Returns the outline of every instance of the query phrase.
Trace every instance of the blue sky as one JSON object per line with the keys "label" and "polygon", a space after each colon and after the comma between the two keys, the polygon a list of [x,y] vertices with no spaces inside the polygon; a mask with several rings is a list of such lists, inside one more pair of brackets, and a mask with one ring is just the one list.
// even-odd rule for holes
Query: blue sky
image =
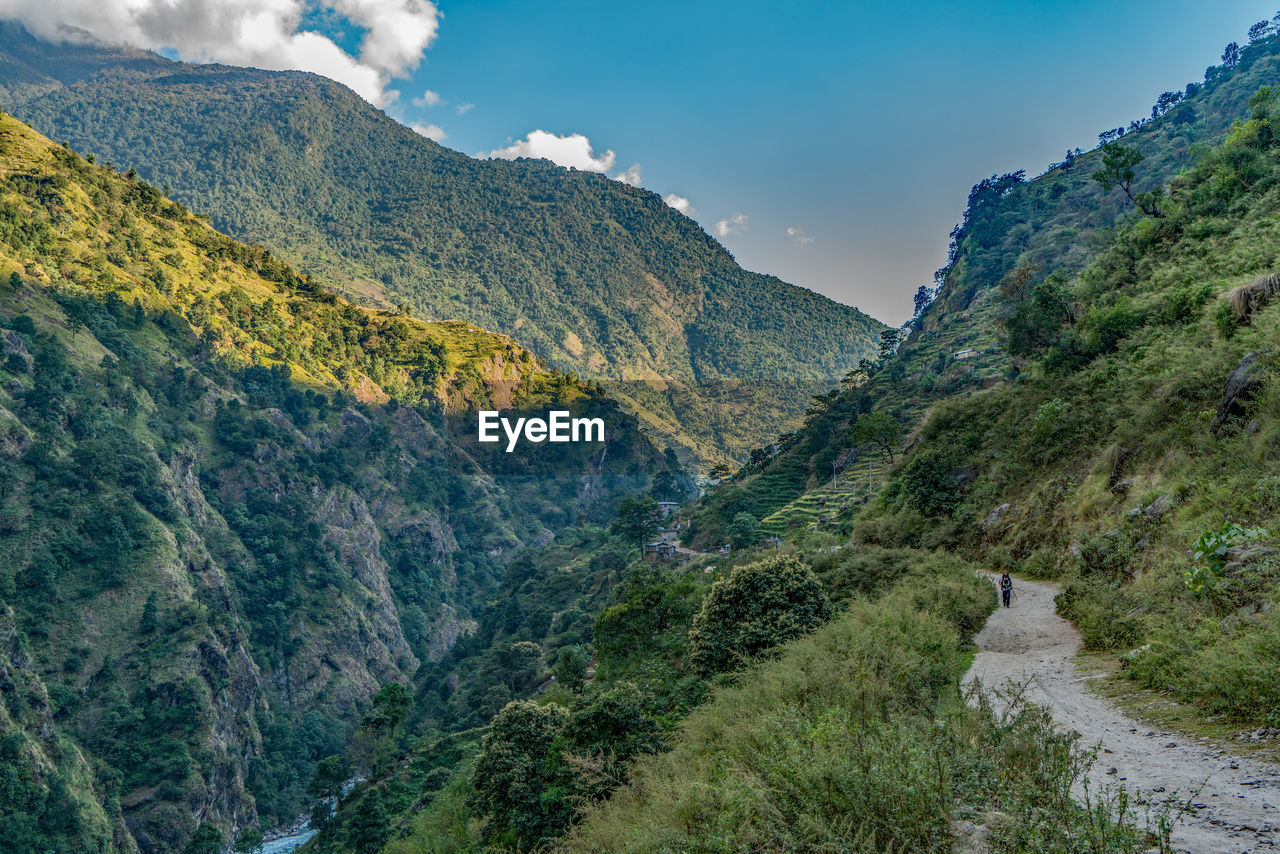
{"label": "blue sky", "polygon": [[[1243,41],[1249,24],[1276,14],[1275,2],[1008,3],[780,3],[675,2],[613,3],[440,0],[440,34],[411,80],[394,83],[403,95],[388,111],[407,122],[437,125],[446,135],[442,143],[472,155],[500,148],[536,129],[588,137],[597,153],[616,151],[615,173],[640,162],[643,187],[688,198],[705,228],[741,212],[748,220],[722,240],[743,265],[817,290],[891,323],[910,315],[913,293],[944,262],[949,230],[960,217],[969,186],[988,174],[1022,168],[1035,175],[1071,147],[1092,148],[1098,131],[1147,115],[1158,93],[1201,78],[1229,40]],[[429,88],[447,103],[427,108],[410,102]],[[461,116],[454,107],[475,104]]]}
{"label": "blue sky", "polygon": [[459,0],[9,0],[3,12],[46,38],[64,38],[68,27],[189,60],[317,71],[345,83],[405,123],[467,154],[542,152],[556,144],[555,159],[631,176],[665,197],[688,199],[696,219],[727,246],[744,266],[804,285],[895,324],[908,318],[914,292],[944,261],[949,231],[959,219],[970,185],[993,173],[1024,169],[1034,176],[1072,147],[1093,148],[1098,131],[1147,115],[1158,94],[1201,78],[1229,41],[1243,41],[1250,24],[1276,15],[1276,5],[1241,0],[1109,2],[854,3],[697,0],[629,2]]}

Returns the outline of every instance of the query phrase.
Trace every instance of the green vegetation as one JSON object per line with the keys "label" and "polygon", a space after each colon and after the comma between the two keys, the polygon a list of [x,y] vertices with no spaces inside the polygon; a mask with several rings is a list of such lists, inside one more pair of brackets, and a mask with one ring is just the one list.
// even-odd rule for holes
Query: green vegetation
{"label": "green vegetation", "polygon": [[[1274,332],[1280,322],[1280,105],[1269,84],[1280,75],[1280,39],[1263,32],[1184,92],[1161,95],[1150,120],[1102,134],[1100,151],[1074,152],[1042,176],[996,175],[975,185],[936,296],[926,287],[905,340],[892,329],[837,389],[810,397],[800,428],[745,452],[750,462],[685,514],[687,545],[732,544],[732,554],[649,565],[639,552],[657,525],[656,502],[687,490],[672,454],[657,454],[592,384],[552,372],[512,342],[462,323],[427,324],[346,303],[263,251],[222,237],[145,183],[92,165],[8,119],[0,128],[0,386],[0,590],[17,631],[0,631],[0,808],[30,848],[118,850],[132,833],[167,851],[207,851],[311,807],[319,851],[399,854],[485,850],[949,850],[956,821],[983,823],[998,850],[1137,851],[1155,846],[1122,796],[1073,800],[1087,756],[1041,714],[959,691],[971,640],[995,604],[976,567],[1006,567],[1063,581],[1058,605],[1093,649],[1123,654],[1123,677],[1237,727],[1277,726],[1280,411]],[[578,358],[634,369],[613,379],[684,375],[685,362],[627,362],[667,332],[624,342],[565,336],[544,283],[593,304],[584,269],[630,293],[667,287],[674,307],[712,296],[755,311],[764,298],[708,240],[645,194],[537,164],[478,164],[512,207],[489,220],[476,174],[425,142],[388,161],[437,183],[468,231],[442,233],[408,198],[370,212],[320,168],[315,186],[273,182],[303,139],[329,165],[381,148],[351,130],[364,108],[310,78],[199,68],[167,81],[162,60],[137,57],[117,82],[138,104],[171,103],[186,135],[203,126],[183,97],[236,127],[231,91],[257,109],[299,92],[269,133],[227,150],[148,139],[137,149],[198,181],[190,151],[240,165],[231,183],[311,201],[290,245],[332,280],[399,288],[417,274],[443,306],[465,289],[488,296],[478,309]],[[610,453],[573,456],[563,447],[517,459],[469,441],[465,408],[484,402],[531,411],[553,400],[611,417]],[[742,319],[722,305],[691,324],[689,361],[759,379],[790,364],[757,335],[737,362],[725,332]],[[363,237],[320,222],[323,189],[353,208],[359,227],[394,213],[413,253],[391,269]],[[85,106],[85,132],[107,134],[99,81],[58,82],[19,93],[34,110]],[[292,200],[217,213],[278,235]],[[534,222],[569,265],[522,245]],[[603,330],[648,328],[653,312],[636,312]],[[130,104],[107,101],[135,127],[146,126]]]}
{"label": "green vegetation", "polygon": [[[1102,168],[1103,151],[1074,152],[1033,180],[1019,171],[983,179],[971,190],[961,224],[953,231],[949,262],[937,276],[893,358],[848,374],[841,390],[815,396],[800,430],[779,436],[773,452],[762,454],[714,492],[695,519],[694,546],[724,542],[727,522],[744,510],[763,520],[811,490],[864,466],[866,456],[880,453],[868,440],[853,442],[845,437],[860,415],[882,412],[901,421],[905,441],[937,402],[983,393],[1005,381],[1051,342],[1052,329],[1074,322],[1072,302],[1063,300],[1062,286],[1117,240],[1116,229],[1138,210],[1121,191],[1108,191],[1092,176]],[[1183,91],[1162,94],[1149,117],[1100,134],[1102,143],[1119,141],[1142,155],[1129,188],[1136,196],[1162,187],[1199,160],[1205,146],[1221,142],[1235,120],[1250,114],[1250,101],[1262,86],[1280,86],[1280,40],[1274,32],[1239,49],[1235,65],[1210,67],[1203,82],[1189,83]],[[1208,299],[1212,277],[1171,293],[1162,312],[1186,318]],[[1090,337],[1100,347],[1126,323],[1123,304],[1118,312],[1091,320]],[[1232,329],[1238,323],[1235,312],[1221,303],[1219,322]],[[1032,304],[1006,298],[1008,292],[1040,291]],[[1222,208],[1220,226],[1243,213]],[[847,512],[835,522],[847,524]],[[1021,317],[1007,324],[1011,312]],[[877,474],[875,490],[884,484]]]}
{"label": "green vegetation", "polygon": [[973,191],[935,302],[922,311],[897,355],[850,377],[843,389],[815,399],[804,427],[716,490],[695,511],[690,542],[716,542],[738,512],[779,513],[863,457],[882,451],[869,431],[854,428],[882,415],[900,420],[908,434],[906,454],[886,473],[883,486],[868,503],[843,502],[831,523],[859,544],[943,548],[983,563],[1065,581],[1058,608],[1078,625],[1088,648],[1123,653],[1123,676],[1237,727],[1273,726],[1279,698],[1265,662],[1280,636],[1273,614],[1280,598],[1274,537],[1279,509],[1274,482],[1279,426],[1274,347],[1280,297],[1275,213],[1280,195],[1280,152],[1276,140],[1280,39],[1267,34],[1178,98],[1163,98],[1152,118],[1123,134],[1107,132],[1100,151],[1074,155],[1032,182],[1015,173],[982,181]]}
{"label": "green vegetation", "polygon": [[881,324],[844,305],[770,277],[747,272],[695,223],[667,206],[658,195],[591,173],[561,169],[545,161],[482,161],[439,146],[383,115],[340,84],[312,75],[181,64],[90,47],[40,44],[13,25],[6,25],[0,36],[6,61],[0,84],[10,90],[9,109],[48,135],[117,163],[128,164],[236,237],[268,246],[319,282],[378,305],[410,304],[422,317],[465,321],[509,334],[558,369],[603,381],[652,430],[700,462],[741,458],[765,437],[792,427],[804,406],[796,388],[819,391],[876,350]]}
{"label": "green vegetation", "polygon": [[[318,761],[349,753],[363,771],[383,772],[403,751],[413,675],[493,617],[491,600],[515,551],[578,525],[607,522],[621,497],[655,484],[677,492],[688,484],[594,386],[551,371],[508,339],[459,323],[424,324],[393,312],[365,310],[325,292],[265,251],[231,241],[145,183],[93,165],[4,115],[0,120],[0,271],[0,594],[11,614],[0,730],[6,827],[23,828],[18,851],[131,850],[135,838],[166,851],[213,851],[249,830],[291,821],[310,805],[308,786]],[[563,445],[511,459],[475,444],[469,406],[544,409],[551,403],[606,419],[608,452]],[[422,702],[414,726],[453,723],[440,707]],[[464,697],[485,693],[469,685],[478,667],[453,680]]]}
{"label": "green vegetation", "polygon": [[[915,573],[876,600],[859,600],[827,626],[784,648],[779,659],[754,666],[686,719],[670,751],[640,760],[632,770],[632,782],[606,801],[588,807],[562,851],[842,850],[875,852],[951,850],[951,822],[964,816],[983,822],[993,809],[1002,812],[991,839],[993,850],[1080,851],[1139,851],[1149,842],[1115,803],[1091,813],[1073,804],[1068,791],[1081,772],[1081,754],[1037,712],[1025,711],[1000,722],[985,703],[973,708],[962,701],[956,684],[967,662],[957,624],[979,625],[994,605],[988,588],[961,564],[942,577]],[[953,613],[953,621],[932,608],[940,603]]]}
{"label": "green vegetation", "polygon": [[[362,825],[367,792],[385,790],[391,854],[493,850],[798,850],[826,844],[854,850],[949,850],[952,823],[963,818],[989,825],[1000,850],[1138,851],[1153,843],[1123,798],[1108,796],[1077,805],[1068,794],[1089,759],[1041,713],[1023,708],[998,716],[985,698],[964,701],[957,682],[967,663],[966,643],[995,606],[989,587],[962,558],[912,549],[863,548],[798,551],[786,546],[782,555],[747,552],[709,574],[702,563],[665,567],[635,562],[594,624],[598,669],[578,691],[555,686],[542,695],[503,706],[489,726],[405,752],[395,773],[346,794],[334,823],[321,836],[322,851],[356,851],[351,829]],[[698,653],[711,629],[750,633],[757,654],[732,657],[743,669],[707,679]],[[755,619],[734,620],[733,602],[752,605],[747,586],[772,603]],[[438,763],[451,749],[458,760],[447,773]]]}
{"label": "green vegetation", "polygon": [[706,596],[701,610],[694,618],[690,632],[690,652],[693,663],[706,675],[732,668],[814,628],[830,618],[832,609],[818,580],[809,567],[792,557],[780,557],[736,567],[729,576],[716,582]]}

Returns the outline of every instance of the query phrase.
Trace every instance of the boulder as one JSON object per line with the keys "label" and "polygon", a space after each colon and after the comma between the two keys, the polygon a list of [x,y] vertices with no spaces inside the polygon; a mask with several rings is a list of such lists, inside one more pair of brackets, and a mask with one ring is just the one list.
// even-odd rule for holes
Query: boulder
{"label": "boulder", "polygon": [[1176,499],[1171,495],[1163,494],[1159,496],[1150,504],[1142,510],[1147,519],[1152,520],[1158,518],[1168,512],[1175,505]]}
{"label": "boulder", "polygon": [[1011,508],[1011,504],[1007,503],[1002,503],[991,510],[987,517],[983,521],[982,526],[986,529],[990,529],[998,525],[1004,516],[1008,513]]}
{"label": "boulder", "polygon": [[1247,405],[1261,389],[1265,381],[1266,365],[1264,361],[1270,350],[1251,352],[1244,356],[1228,377],[1217,410],[1213,431],[1215,435],[1219,433],[1228,420],[1245,414]]}

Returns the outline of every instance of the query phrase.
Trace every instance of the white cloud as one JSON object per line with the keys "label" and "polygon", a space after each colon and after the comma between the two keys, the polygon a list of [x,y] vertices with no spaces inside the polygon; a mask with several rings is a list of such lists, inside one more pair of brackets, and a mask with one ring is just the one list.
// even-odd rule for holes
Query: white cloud
{"label": "white cloud", "polygon": [[458,115],[462,115],[473,109],[475,105],[469,102],[456,105],[455,110]]}
{"label": "white cloud", "polygon": [[669,193],[664,198],[665,203],[677,211],[687,216],[692,216],[695,212],[689,199],[678,195],[674,193]]}
{"label": "white cloud", "polygon": [[739,233],[747,227],[749,217],[740,211],[727,218],[717,221],[714,227],[717,236],[722,239],[734,234]]}
{"label": "white cloud", "polygon": [[627,170],[614,176],[616,180],[634,187],[639,187],[642,181],[641,174],[642,168],[640,163],[633,163]]}
{"label": "white cloud", "polygon": [[412,103],[417,107],[431,108],[442,105],[447,103],[438,93],[432,90],[428,89],[420,97],[412,99]]}
{"label": "white cloud", "polygon": [[796,227],[788,227],[786,230],[787,235],[795,240],[796,244],[800,246],[805,246],[813,242],[814,238],[804,233],[803,229]]}
{"label": "white cloud", "polygon": [[526,139],[520,140],[505,148],[490,151],[486,156],[490,158],[513,159],[522,157],[547,159],[560,166],[593,172],[606,172],[614,166],[616,156],[614,151],[608,150],[598,157],[594,153],[590,140],[585,136],[577,133],[567,136],[559,136],[539,129],[529,133]]}
{"label": "white cloud", "polygon": [[421,135],[438,143],[447,138],[446,132],[438,126],[434,124],[428,124],[424,125],[415,123],[410,126],[412,130]]}
{"label": "white cloud", "polygon": [[[402,77],[415,69],[438,33],[440,14],[431,0],[0,0],[0,18],[20,21],[35,35],[48,41],[98,41],[172,52],[185,61],[216,62],[277,70],[294,69],[318,73],[345,84],[378,107],[393,103],[398,93],[387,88],[393,78]],[[303,14],[309,8],[335,13],[365,32],[355,57],[322,33],[300,30]]]}

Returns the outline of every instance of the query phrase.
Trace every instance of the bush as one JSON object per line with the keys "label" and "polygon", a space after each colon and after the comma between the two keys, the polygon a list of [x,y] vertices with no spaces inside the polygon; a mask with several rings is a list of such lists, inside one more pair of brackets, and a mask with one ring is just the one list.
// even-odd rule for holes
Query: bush
{"label": "bush", "polygon": [[934,516],[949,515],[955,508],[960,498],[960,490],[954,472],[954,466],[945,453],[931,447],[915,453],[902,469],[896,484],[908,505],[927,515]]}
{"label": "bush", "polygon": [[483,739],[482,752],[472,772],[472,803],[477,813],[489,816],[483,833],[490,843],[528,850],[545,838],[557,836],[567,827],[574,809],[563,797],[565,786],[562,770],[549,760],[553,745],[569,721],[568,713],[558,705],[541,706],[531,701],[510,702],[493,720],[489,732]]}
{"label": "bush", "polygon": [[[779,660],[758,663],[689,718],[672,752],[638,760],[628,785],[603,802],[585,807],[582,821],[561,847],[567,851],[950,851],[953,819],[1000,813],[1009,818],[992,824],[992,851],[1144,851],[1148,842],[1129,817],[1107,807],[1089,817],[1071,801],[1070,791],[1084,767],[1071,736],[1058,733],[1046,714],[1022,709],[999,721],[987,703],[965,704],[955,686],[967,663],[956,626],[937,612],[967,614],[980,597],[983,615],[995,606],[988,585],[964,568],[946,573],[937,586],[928,579],[908,579],[878,602],[858,602],[828,625],[787,646]],[[931,603],[922,611],[918,597]]]}
{"label": "bush", "polygon": [[780,644],[805,634],[831,617],[831,606],[821,584],[808,565],[791,556],[780,556],[737,567],[728,578],[715,582],[690,630],[690,651],[695,665],[705,674],[728,670]]}

